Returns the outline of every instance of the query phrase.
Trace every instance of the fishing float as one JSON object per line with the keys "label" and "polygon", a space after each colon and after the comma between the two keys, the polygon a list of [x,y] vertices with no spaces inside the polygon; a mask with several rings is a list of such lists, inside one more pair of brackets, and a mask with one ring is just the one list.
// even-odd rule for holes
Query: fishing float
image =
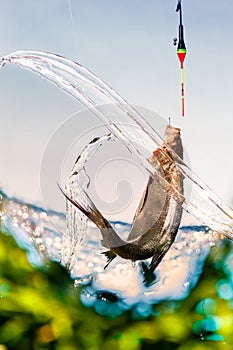
{"label": "fishing float", "polygon": [[[181,101],[182,113],[182,117],[184,117],[185,113],[185,102],[184,79],[184,62],[186,55],[186,48],[184,40],[184,29],[182,21],[182,9],[181,0],[178,0],[177,9],[176,7],[176,12],[179,12],[179,37],[177,49],[177,55],[180,62],[181,80]],[[177,42],[177,38],[175,38],[174,40],[174,44],[175,46]]]}

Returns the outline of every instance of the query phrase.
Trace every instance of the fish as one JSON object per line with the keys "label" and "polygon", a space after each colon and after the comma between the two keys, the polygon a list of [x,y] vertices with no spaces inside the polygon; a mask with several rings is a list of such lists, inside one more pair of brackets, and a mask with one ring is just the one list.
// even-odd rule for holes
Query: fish
{"label": "fish", "polygon": [[103,252],[107,258],[107,263],[106,268],[116,256],[135,262],[146,260],[152,258],[149,269],[152,273],[157,267],[171,246],[174,241],[180,225],[183,210],[182,205],[184,200],[183,191],[183,176],[177,164],[183,160],[183,149],[180,129],[173,127],[169,124],[166,128],[164,136],[164,143],[158,146],[149,159],[150,164],[155,168],[155,176],[150,175],[145,189],[135,214],[130,232],[128,236],[127,240],[122,239],[114,229],[110,222],[105,218],[95,205],[87,193],[83,190],[86,200],[86,205],[81,204],[76,200],[72,198],[59,186],[61,191],[68,201],[69,201],[93,222],[100,230],[102,237],[102,245],[109,250]]}

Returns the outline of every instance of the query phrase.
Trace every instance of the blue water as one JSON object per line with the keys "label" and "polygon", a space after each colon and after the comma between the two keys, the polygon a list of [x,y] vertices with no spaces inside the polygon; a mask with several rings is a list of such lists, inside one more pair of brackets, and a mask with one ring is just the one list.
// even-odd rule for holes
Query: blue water
{"label": "blue water", "polygon": [[[139,314],[146,317],[154,313],[152,305],[163,300],[179,300],[187,297],[197,282],[202,272],[204,263],[211,248],[219,238],[205,226],[184,226],[180,228],[174,243],[152,276],[148,272],[147,268],[150,261],[133,263],[118,257],[105,270],[106,258],[102,253],[105,249],[101,246],[101,235],[94,225],[90,224],[85,241],[74,252],[72,267],[69,272],[75,286],[79,286],[81,290],[80,298],[83,304],[88,307],[94,307],[99,314],[117,316],[129,309],[134,309],[135,317]],[[66,229],[65,214],[52,211],[46,211],[42,208],[7,196],[2,192],[2,223],[5,231],[11,234],[22,248],[26,250],[29,261],[36,266],[41,266],[48,259],[62,263],[63,235]],[[123,234],[129,231],[130,224],[121,222],[113,222],[114,228]],[[220,290],[223,296],[227,298],[232,293],[226,285],[221,283]]]}

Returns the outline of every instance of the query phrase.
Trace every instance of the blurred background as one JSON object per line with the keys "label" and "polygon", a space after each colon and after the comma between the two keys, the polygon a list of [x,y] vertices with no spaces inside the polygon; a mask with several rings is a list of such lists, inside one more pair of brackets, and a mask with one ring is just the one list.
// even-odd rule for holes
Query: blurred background
{"label": "blurred background", "polygon": [[229,268],[232,268],[232,247],[226,240],[213,249],[207,260],[200,279],[197,285],[189,296],[183,300],[165,300],[152,306],[145,303],[135,304],[131,309],[120,313],[117,304],[119,300],[113,294],[103,291],[96,295],[91,295],[88,301],[97,300],[88,306],[82,304],[82,290],[74,286],[66,272],[61,266],[54,263],[46,264],[40,269],[34,267],[29,263],[24,251],[18,247],[12,237],[1,234],[0,257],[1,270],[0,279],[0,350],[33,349],[37,350],[46,349],[66,350],[87,349],[94,350],[105,349],[121,350],[128,349],[133,350],[172,349],[187,350],[232,349],[233,339],[233,318],[232,314],[233,304],[232,279]]}

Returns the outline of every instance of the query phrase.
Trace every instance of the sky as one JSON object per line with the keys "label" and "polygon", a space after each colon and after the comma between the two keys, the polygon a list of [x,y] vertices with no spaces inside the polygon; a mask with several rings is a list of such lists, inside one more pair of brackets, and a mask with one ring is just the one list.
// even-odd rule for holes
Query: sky
{"label": "sky", "polygon": [[[233,101],[233,47],[232,43],[233,23],[233,8],[231,0],[208,0],[182,1],[187,53],[185,64],[185,118],[181,118],[180,97],[180,70],[173,39],[178,33],[178,16],[175,11],[177,0],[150,0],[144,1],[134,0],[85,0],[44,0],[36,1],[30,0],[12,1],[2,1],[0,16],[0,56],[19,50],[36,50],[56,53],[76,61],[96,74],[107,83],[131,104],[139,106],[161,116],[165,122],[170,116],[174,125],[181,128],[183,141],[192,169],[224,200],[231,205],[233,201],[233,163],[232,159]],[[8,66],[0,71],[1,123],[0,157],[1,165],[0,186],[9,194],[34,203],[41,203],[41,191],[47,205],[60,210],[64,204],[58,200],[49,186],[61,177],[60,160],[62,153],[63,163],[72,158],[67,150],[71,149],[75,137],[72,133],[76,133],[75,143],[82,148],[96,133],[100,134],[101,128],[97,120],[88,116],[79,119],[78,125],[67,122],[75,115],[79,114],[82,108],[77,102],[47,82],[36,77],[31,73],[13,66]]]}

